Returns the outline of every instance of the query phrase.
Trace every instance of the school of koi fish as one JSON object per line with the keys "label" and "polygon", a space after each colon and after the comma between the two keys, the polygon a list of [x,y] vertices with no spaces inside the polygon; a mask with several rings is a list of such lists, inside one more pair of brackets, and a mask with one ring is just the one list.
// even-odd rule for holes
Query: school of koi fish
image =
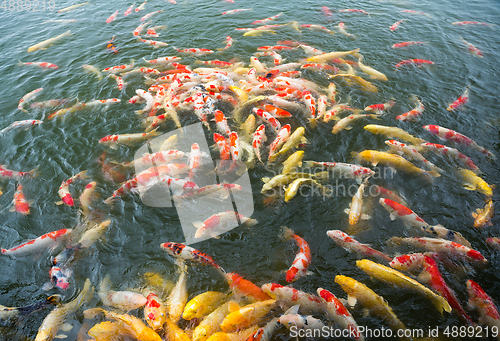
{"label": "school of koi fish", "polygon": [[[396,333],[412,323],[407,316],[400,318],[378,291],[380,281],[393,289],[393,295],[403,294],[430,303],[441,316],[450,316],[455,326],[487,327],[495,339],[500,340],[500,314],[494,301],[482,287],[481,273],[491,265],[483,249],[500,250],[500,238],[493,229],[495,186],[488,183],[491,177],[480,170],[478,165],[496,162],[495,153],[475,141],[479,138],[435,124],[418,125],[426,113],[426,94],[410,94],[405,99],[389,98],[377,104],[371,96],[392,77],[377,70],[369,51],[361,47],[346,51],[322,51],[300,40],[302,29],[355,40],[354,29],[340,22],[330,28],[316,24],[288,22],[284,13],[248,22],[249,28],[237,28],[238,40],[229,35],[219,42],[226,56],[243,37],[268,36],[276,41],[274,45],[256,46],[253,55],[225,60],[212,59],[219,51],[203,48],[178,48],[156,38],[167,40],[172,31],[150,23],[167,10],[148,11],[152,4],[148,1],[112,12],[104,24],[127,19],[139,25],[131,34],[158,53],[158,57],[100,68],[82,63],[80,71],[97,83],[107,77],[116,81],[116,92],[121,96],[84,102],[77,99],[50,99],[34,102],[45,90],[38,88],[17,99],[20,116],[43,111],[43,118],[16,121],[0,130],[0,138],[52,122],[63,125],[71,116],[125,104],[132,119],[139,118],[142,123],[127,134],[110,134],[98,138],[102,177],[115,189],[101,201],[102,185],[84,168],[64,180],[56,191],[61,200],[53,204],[74,212],[78,223],[28,240],[20,234],[18,241],[1,239],[1,256],[28,263],[36,257],[46,257],[47,280],[42,289],[55,293],[44,300],[20,307],[0,307],[0,337],[42,309],[45,315],[34,339],[40,341],[59,339],[104,341],[117,340],[287,340],[283,330],[302,330],[307,337],[332,327],[346,331],[344,339],[373,340],[357,321],[361,310]],[[322,282],[315,292],[300,291],[300,282],[319,275],[309,268],[325,256],[300,233],[280,225],[279,243],[297,250],[276,282],[259,281],[241,274],[237,268],[228,267],[223,259],[205,253],[203,241],[194,248],[185,243],[155,239],[148,245],[173,263],[177,274],[141,273],[142,287],[121,288],[109,274],[84,280],[75,271],[76,265],[106,239],[107,232],[117,228],[114,213],[142,189],[167,184],[175,201],[189,206],[191,200],[204,196],[223,199],[243,187],[235,183],[198,185],[208,151],[216,157],[218,173],[240,172],[241,166],[261,178],[259,199],[268,207],[286,206],[304,196],[335,200],[333,182],[354,182],[358,187],[345,211],[347,223],[321,226],[332,246],[342,248],[360,258],[354,262],[358,275],[336,274],[335,283]],[[426,186],[433,186],[444,177],[452,177],[458,186],[482,196],[485,205],[470,210],[466,229],[426,222],[417,208],[422,206],[376,175],[383,169]],[[357,127],[359,134],[385,138],[386,149],[351,150],[345,160],[313,159],[307,155],[311,136],[322,134],[327,143]],[[178,149],[178,134],[164,140],[160,150],[132,160],[123,158],[120,150],[132,150],[165,133],[199,121],[202,125],[212,150],[206,151],[196,142],[187,150]],[[242,223],[241,233],[256,233],[266,222],[231,211],[218,212],[195,224],[194,238],[217,237],[235,218]],[[16,171],[1,163],[0,180],[16,184],[10,211],[20,217],[32,214],[32,203],[24,193],[40,170]],[[385,214],[387,223],[398,218],[407,229],[387,240],[386,250],[377,250],[354,236],[369,226],[373,214]],[[74,36],[69,31],[29,47],[24,62],[19,61],[18,67],[58,70],[56,63],[28,61],[33,52],[63,45]],[[226,290],[191,291],[187,280],[205,266],[215,281],[224,282]],[[424,69],[430,72],[440,66],[429,59],[404,59],[393,65],[396,73]],[[466,111],[470,96],[482,90],[466,83],[444,112]],[[317,9],[327,20],[338,14],[372,16],[362,9],[334,9],[324,6]],[[119,38],[101,37],[104,49],[117,56],[124,54]],[[387,49],[417,49],[433,42],[411,41],[390,44]],[[360,106],[343,93],[345,89],[353,89],[365,97],[367,105]],[[474,57],[487,59],[480,50],[460,36],[460,41]],[[241,12],[252,12],[250,7],[221,12],[221,20]],[[403,19],[386,28],[395,35],[409,20]],[[447,24],[462,26],[494,26],[483,22],[464,21]],[[58,10],[62,14],[92,5],[86,2]],[[433,338],[400,336],[403,340],[441,340],[443,330]],[[286,40],[273,39],[282,30],[298,39]],[[485,236],[483,245],[467,239],[474,234]],[[403,10],[402,14],[429,16],[422,12]],[[412,125],[418,136],[406,132],[404,124]],[[82,323],[77,329],[71,322],[77,315]],[[140,83],[130,97],[125,90]],[[76,294],[71,300],[64,296],[73,289]],[[375,124],[382,120],[393,125]]]}

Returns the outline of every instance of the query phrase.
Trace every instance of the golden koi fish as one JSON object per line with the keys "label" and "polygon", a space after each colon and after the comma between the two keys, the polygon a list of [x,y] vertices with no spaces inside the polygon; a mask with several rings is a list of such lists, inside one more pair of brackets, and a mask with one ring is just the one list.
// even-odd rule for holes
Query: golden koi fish
{"label": "golden koi fish", "polygon": [[348,55],[352,55],[356,57],[360,57],[359,53],[360,49],[358,48],[353,50],[347,51],[337,51],[318,55],[311,57],[306,60],[307,62],[322,63],[335,59],[344,57]]}
{"label": "golden koi fish", "polygon": [[371,124],[372,125],[365,125],[364,129],[374,134],[379,134],[384,135],[388,137],[401,139],[415,145],[419,145],[426,142],[426,141],[420,138],[416,138],[405,131],[399,128],[395,127],[391,127]]}
{"label": "golden koi fish", "polygon": [[39,43],[32,46],[28,48],[28,52],[33,52],[39,50],[44,50],[48,47],[55,43],[57,41],[65,37],[71,36],[71,34],[70,30],[69,30],[64,33],[58,36],[51,38]]}
{"label": "golden koi fish", "polygon": [[466,169],[459,169],[458,174],[464,182],[463,187],[468,190],[475,190],[480,192],[484,194],[487,198],[491,198],[493,189],[495,186],[487,183],[480,177],[470,170]]}

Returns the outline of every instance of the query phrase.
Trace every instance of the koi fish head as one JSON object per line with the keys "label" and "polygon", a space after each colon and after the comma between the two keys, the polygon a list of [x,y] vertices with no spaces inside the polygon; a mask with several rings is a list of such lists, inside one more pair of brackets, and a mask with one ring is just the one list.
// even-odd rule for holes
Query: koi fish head
{"label": "koi fish head", "polygon": [[51,280],[55,286],[63,290],[65,290],[69,288],[69,278],[71,275],[71,271],[67,269],[63,269],[57,266],[53,266],[50,270],[49,273]]}

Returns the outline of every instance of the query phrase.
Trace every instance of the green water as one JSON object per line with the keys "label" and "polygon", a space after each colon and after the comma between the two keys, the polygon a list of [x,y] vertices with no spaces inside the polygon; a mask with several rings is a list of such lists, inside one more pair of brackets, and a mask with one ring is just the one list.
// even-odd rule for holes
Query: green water
{"label": "green water", "polygon": [[[97,142],[105,135],[142,132],[141,120],[133,111],[142,107],[126,103],[138,88],[146,88],[140,77],[129,77],[125,91],[117,90],[115,80],[106,78],[101,81],[83,72],[82,65],[91,64],[100,69],[137,60],[178,54],[170,47],[154,49],[136,40],[131,33],[139,24],[141,15],[160,9],[165,11],[153,17],[151,25],[167,25],[158,39],[180,48],[224,48],[226,34],[237,40],[229,50],[211,55],[214,59],[247,61],[260,45],[276,45],[276,40],[298,40],[327,52],[360,48],[365,63],[388,75],[388,82],[374,81],[380,92],[368,93],[337,82],[340,102],[350,99],[351,106],[359,108],[395,99],[397,105],[379,121],[368,119],[354,124],[354,129],[335,135],[330,134],[332,124],[321,124],[315,129],[306,128],[305,160],[352,162],[351,152],[366,149],[385,150],[384,137],[370,134],[361,128],[366,123],[397,126],[431,142],[441,143],[421,127],[427,124],[435,124],[459,131],[500,156],[498,128],[500,48],[499,28],[500,6],[497,1],[421,1],[417,3],[398,1],[321,2],[317,1],[268,2],[252,0],[241,2],[179,0],[177,5],[157,0],[148,2],[144,11],[123,18],[123,13],[133,2],[97,2],[60,14],[48,9],[37,12],[0,9],[1,47],[0,81],[2,85],[0,129],[25,118],[41,119],[52,111],[32,110],[27,115],[17,110],[18,101],[25,94],[37,88],[45,88],[36,101],[58,98],[77,98],[81,101],[118,97],[122,102],[105,110],[99,109],[72,114],[65,120],[45,120],[42,125],[26,131],[14,131],[0,136],[0,163],[10,169],[27,171],[39,166],[40,176],[31,180],[23,180],[26,198],[33,201],[30,216],[9,212],[16,182],[3,180],[0,201],[0,246],[7,248],[48,232],[77,226],[77,209],[54,205],[59,199],[57,190],[62,181],[85,169],[97,184],[101,198],[107,198],[119,186],[105,179],[97,159],[107,149]],[[228,271],[234,271],[260,285],[270,282],[285,284],[284,272],[291,264],[297,248],[279,238],[280,226],[286,225],[308,241],[312,251],[311,274],[293,284],[294,288],[314,293],[319,286],[328,289],[339,297],[346,295],[334,281],[336,274],[350,276],[364,283],[384,297],[407,328],[427,329],[461,324],[454,315],[441,316],[425,298],[373,281],[354,265],[357,257],[334,244],[326,235],[326,230],[337,229],[356,234],[357,239],[391,255],[408,251],[387,247],[386,239],[410,234],[401,221],[391,221],[387,212],[372,198],[365,199],[373,218],[355,228],[349,228],[344,210],[352,200],[348,194],[325,198],[310,195],[298,196],[286,204],[282,199],[270,202],[260,193],[262,176],[269,176],[279,168],[258,166],[249,171],[255,206],[253,217],[260,223],[250,228],[240,227],[222,236],[193,245],[211,256]],[[143,205],[138,196],[128,195],[111,209],[100,201],[94,207],[114,222],[104,238],[93,246],[84,258],[75,263],[70,290],[62,293],[65,302],[75,297],[88,277],[96,286],[108,272],[116,290],[137,289],[145,272],[159,272],[175,282],[177,277],[173,261],[158,245],[163,242],[183,240],[182,232],[175,208],[154,208]],[[399,172],[388,179],[375,179],[371,182],[398,192],[413,210],[431,225],[439,223],[464,235],[489,261],[488,267],[462,277],[448,272],[442,272],[464,306],[467,300],[465,281],[469,278],[476,280],[494,300],[500,301],[499,256],[484,243],[485,238],[500,235],[497,215],[493,219],[493,226],[480,230],[473,229],[471,213],[484,205],[484,195],[463,189],[453,172],[457,167],[444,159],[427,154],[430,160],[446,171],[433,185]],[[47,252],[37,258],[15,259],[0,257],[0,305],[23,306],[45,298],[48,293],[41,288],[49,279],[51,253]],[[277,30],[275,35],[244,37],[237,27],[250,27],[252,21],[279,14],[284,13],[275,23],[320,24],[332,29],[342,20],[349,32],[357,35],[356,39],[303,29],[301,33],[288,28]],[[188,291],[192,295],[208,290],[227,290],[227,285],[217,272],[207,267],[194,266],[189,269]],[[6,340],[33,338],[46,312],[40,312],[24,320],[16,328],[1,330],[0,337]],[[484,179],[491,184],[500,185],[498,163],[488,161],[478,153],[464,146],[461,151],[469,155],[483,172]],[[417,95],[426,107],[420,122],[397,122],[394,117],[413,108],[411,94]],[[27,53],[28,47],[69,30],[73,35],[42,51]],[[407,67],[395,73],[394,64],[410,58],[430,59],[436,65],[421,68]],[[445,108],[461,94],[467,85],[471,85],[469,102],[463,110],[448,112]],[[355,310],[357,324],[376,328],[384,325],[379,318]],[[16,65],[18,61],[45,61],[57,64],[60,69],[47,71]],[[329,19],[322,14],[320,6],[329,6],[333,12],[345,8],[360,8],[371,14],[336,13]],[[110,153],[116,160],[131,161],[136,148],[121,148]],[[460,36],[484,52],[484,59],[471,55],[460,41]],[[75,327],[67,339],[74,340],[84,317],[79,312],[69,320]],[[281,54],[289,63],[307,57],[302,50],[295,50]],[[392,44],[410,40],[425,41],[424,45],[394,50]],[[467,20],[497,24],[494,28],[479,25],[453,26],[452,22]],[[327,86],[326,79],[305,70],[303,77]],[[106,52],[106,43],[114,35],[119,54]],[[221,16],[222,11],[251,7],[253,11]],[[282,120],[294,128],[307,124],[305,119]],[[284,327],[275,333],[274,340],[291,339]],[[78,182],[70,187],[75,198],[87,182]],[[53,19],[76,19],[75,24],[43,23]],[[196,122],[194,114],[180,118],[184,125]],[[118,8],[119,19],[109,24],[104,22]],[[427,12],[430,16],[402,13],[405,9]],[[389,30],[392,23],[406,19],[394,33]],[[166,133],[176,128],[170,121],[160,129]],[[55,1],[57,10],[75,3]],[[337,183],[348,188],[356,182],[344,180]],[[190,65],[195,59],[186,56],[182,62]],[[100,305],[96,295],[89,306]]]}

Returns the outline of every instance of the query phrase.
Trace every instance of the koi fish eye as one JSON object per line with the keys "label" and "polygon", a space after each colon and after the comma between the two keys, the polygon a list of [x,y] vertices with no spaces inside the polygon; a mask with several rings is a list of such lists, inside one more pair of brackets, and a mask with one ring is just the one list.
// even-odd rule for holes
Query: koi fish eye
{"label": "koi fish eye", "polygon": [[265,78],[269,79],[273,77],[273,73],[271,72],[270,72],[266,74]]}

